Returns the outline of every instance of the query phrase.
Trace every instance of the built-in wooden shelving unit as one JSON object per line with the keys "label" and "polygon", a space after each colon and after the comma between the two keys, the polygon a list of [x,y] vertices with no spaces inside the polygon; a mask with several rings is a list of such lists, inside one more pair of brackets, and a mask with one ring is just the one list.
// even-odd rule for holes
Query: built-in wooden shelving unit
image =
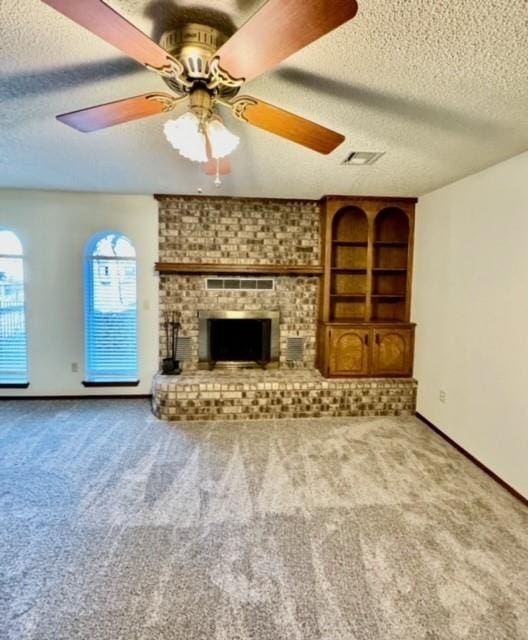
{"label": "built-in wooden shelving unit", "polygon": [[410,375],[412,370],[413,334],[414,327],[410,321],[410,302],[415,198],[362,198],[330,196],[322,200],[321,223],[323,239],[322,251],[324,268],[319,329],[319,367],[325,376],[370,375]]}

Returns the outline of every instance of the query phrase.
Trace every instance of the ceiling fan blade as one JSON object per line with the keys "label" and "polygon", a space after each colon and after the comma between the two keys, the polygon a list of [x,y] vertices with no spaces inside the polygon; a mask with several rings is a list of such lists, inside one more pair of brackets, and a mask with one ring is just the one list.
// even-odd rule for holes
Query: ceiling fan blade
{"label": "ceiling fan blade", "polygon": [[100,0],[41,0],[48,5],[122,51],[142,64],[156,71],[168,71],[175,68],[183,70],[180,64],[162,48],[136,27],[104,2]]}
{"label": "ceiling fan blade", "polygon": [[145,117],[158,114],[165,111],[170,111],[179,102],[188,98],[186,97],[179,99],[165,93],[150,93],[72,112],[57,116],[58,120],[81,132],[90,132]]}
{"label": "ceiling fan blade", "polygon": [[[219,169],[218,173],[221,175],[227,175],[231,173],[231,165],[229,159],[226,157],[219,160]],[[206,175],[217,175],[217,160],[212,158],[208,160],[208,162],[204,164],[204,171]]]}
{"label": "ceiling fan blade", "polygon": [[236,117],[257,127],[302,145],[323,154],[328,154],[344,141],[345,137],[341,134],[263,101],[247,96],[241,96],[228,103],[221,103],[231,106]]}
{"label": "ceiling fan blade", "polygon": [[357,12],[357,0],[270,0],[239,29],[215,54],[219,59],[219,66],[233,78],[247,81],[274,67],[291,55],[354,17]]}

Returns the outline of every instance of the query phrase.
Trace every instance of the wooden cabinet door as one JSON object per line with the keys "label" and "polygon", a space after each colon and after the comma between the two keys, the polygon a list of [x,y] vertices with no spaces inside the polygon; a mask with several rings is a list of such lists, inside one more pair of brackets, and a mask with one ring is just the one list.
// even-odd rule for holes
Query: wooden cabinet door
{"label": "wooden cabinet door", "polygon": [[374,329],[374,342],[372,350],[372,367],[371,371],[373,375],[383,375],[388,376],[392,375],[399,376],[412,375],[413,341],[413,330],[404,328],[395,327],[395,328]]}
{"label": "wooden cabinet door", "polygon": [[331,327],[329,337],[329,375],[344,376],[364,375],[368,374],[369,368],[369,347],[370,333],[369,328]]}

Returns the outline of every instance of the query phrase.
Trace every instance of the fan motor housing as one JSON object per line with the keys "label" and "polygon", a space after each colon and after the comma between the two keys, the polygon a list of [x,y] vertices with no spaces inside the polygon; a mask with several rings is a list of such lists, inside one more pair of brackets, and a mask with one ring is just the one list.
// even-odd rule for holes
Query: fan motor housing
{"label": "fan motor housing", "polygon": [[[210,26],[193,23],[189,23],[179,28],[165,32],[161,37],[160,46],[173,56],[184,66],[188,79],[197,83],[206,83],[211,77],[210,61],[216,52],[228,39],[225,34]],[[189,88],[180,83],[177,78],[163,78],[169,87],[178,94],[184,94],[189,92]],[[216,93],[222,97],[233,97],[238,91],[238,87],[226,86],[221,84],[216,89]]]}

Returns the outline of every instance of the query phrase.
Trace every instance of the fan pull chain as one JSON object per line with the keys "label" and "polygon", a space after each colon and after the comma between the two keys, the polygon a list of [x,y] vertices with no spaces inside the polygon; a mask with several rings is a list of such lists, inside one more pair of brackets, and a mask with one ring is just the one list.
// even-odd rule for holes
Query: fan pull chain
{"label": "fan pull chain", "polygon": [[215,186],[218,188],[221,186],[222,182],[220,178],[220,160],[218,157],[216,160],[216,174],[214,182]]}

